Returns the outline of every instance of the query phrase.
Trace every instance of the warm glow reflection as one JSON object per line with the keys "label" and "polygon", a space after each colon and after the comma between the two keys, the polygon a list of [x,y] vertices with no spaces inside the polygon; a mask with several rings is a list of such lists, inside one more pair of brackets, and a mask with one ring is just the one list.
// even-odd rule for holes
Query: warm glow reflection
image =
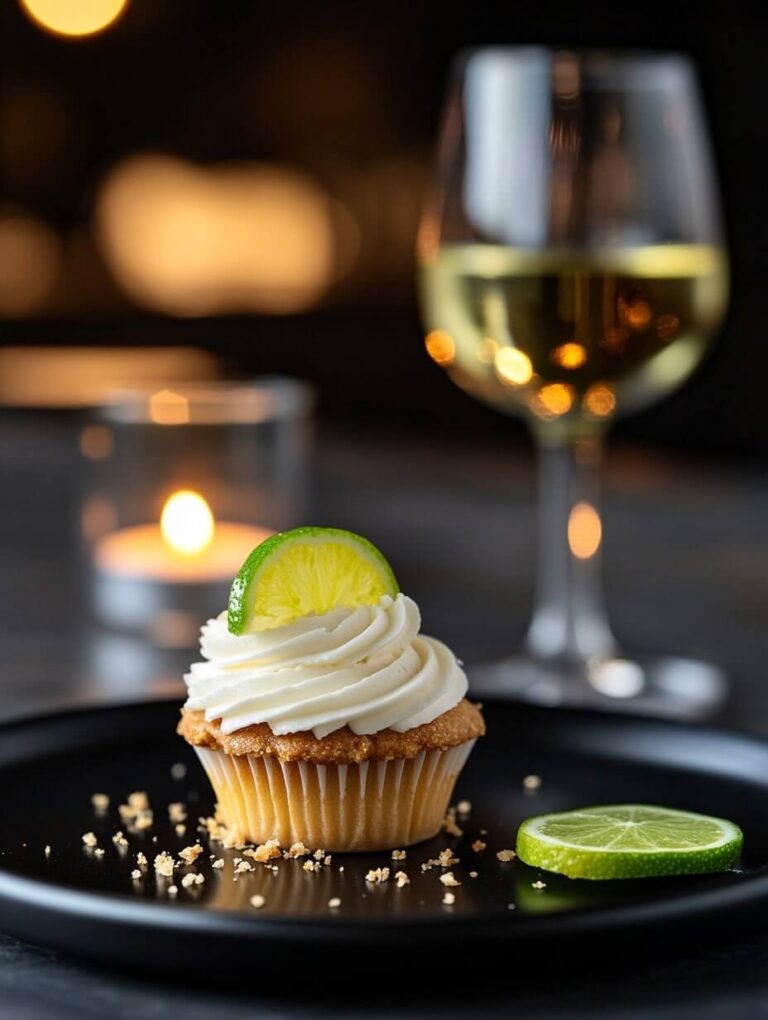
{"label": "warm glow reflection", "polygon": [[639,297],[627,299],[620,297],[618,301],[618,315],[621,323],[631,330],[641,332],[647,329],[652,319],[652,311],[649,303]]}
{"label": "warm glow reflection", "polygon": [[603,338],[600,342],[600,346],[608,352],[608,353],[618,355],[623,353],[626,347],[629,336],[628,330],[622,326],[612,327],[607,329]]}
{"label": "warm glow reflection", "polygon": [[149,417],[154,424],[171,425],[188,424],[190,419],[188,398],[183,395],[167,389],[152,394],[149,399]]}
{"label": "warm glow reflection", "polygon": [[182,382],[210,379],[217,374],[217,364],[210,354],[190,348],[7,347],[0,346],[0,404],[22,407],[85,407],[100,404],[115,390],[138,388],[171,379]]}
{"label": "warm glow reflection", "polygon": [[356,227],[348,212],[332,202],[310,178],[288,167],[255,163],[205,168],[166,156],[138,156],[118,165],[105,181],[98,200],[96,218],[99,239],[112,272],[128,294],[140,304],[172,314],[188,316],[251,311],[286,313],[309,308],[350,265],[357,251]]}
{"label": "warm glow reflection", "polygon": [[453,338],[448,332],[441,330],[434,330],[427,334],[425,341],[426,349],[429,355],[437,364],[444,365],[448,365],[452,363],[455,357],[455,344]]}
{"label": "warm glow reflection", "polygon": [[201,552],[212,543],[215,527],[214,517],[205,499],[199,494],[191,490],[181,490],[170,496],[163,508],[160,521],[160,526],[163,539],[170,548],[181,554],[193,555]]}
{"label": "warm glow reflection", "polygon": [[558,417],[569,412],[573,404],[574,395],[571,387],[565,384],[556,383],[543,386],[538,391],[532,403],[532,407],[535,413],[542,417]]}
{"label": "warm glow reflection", "polygon": [[60,241],[54,231],[43,223],[30,217],[16,216],[0,217],[0,315],[12,317],[28,315],[41,309],[49,297],[57,280],[61,259]]}
{"label": "warm glow reflection", "polygon": [[530,381],[533,375],[533,368],[531,360],[524,352],[512,347],[503,347],[498,350],[495,356],[495,369],[497,374],[502,381],[511,385],[520,386],[524,385]]}
{"label": "warm glow reflection", "polygon": [[656,330],[659,337],[666,341],[674,339],[680,331],[681,322],[679,318],[672,314],[663,314],[658,317],[656,321]]}
{"label": "warm glow reflection", "polygon": [[73,37],[87,36],[102,31],[114,22],[127,5],[128,0],[19,0],[22,7],[35,24],[55,34]]}
{"label": "warm glow reflection", "polygon": [[568,541],[572,554],[580,559],[588,559],[595,555],[601,543],[602,529],[599,514],[593,506],[586,502],[580,502],[573,507],[570,514],[568,524]]}
{"label": "warm glow reflection", "polygon": [[614,411],[616,404],[616,398],[611,388],[604,384],[600,383],[596,383],[589,387],[582,400],[582,405],[586,413],[594,417],[605,417],[610,415]]}
{"label": "warm glow reflection", "polygon": [[582,367],[585,363],[587,359],[587,354],[585,349],[581,344],[573,342],[569,342],[553,349],[551,353],[551,360],[556,364],[564,368],[573,370]]}
{"label": "warm glow reflection", "polygon": [[93,424],[85,426],[81,431],[79,438],[79,447],[82,454],[86,459],[97,461],[109,458],[113,452],[114,444],[114,437],[112,431],[106,426]]}

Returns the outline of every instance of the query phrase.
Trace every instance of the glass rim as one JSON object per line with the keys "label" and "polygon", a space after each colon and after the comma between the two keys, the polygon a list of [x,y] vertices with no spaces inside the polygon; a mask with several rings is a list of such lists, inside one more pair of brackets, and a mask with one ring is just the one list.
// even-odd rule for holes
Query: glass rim
{"label": "glass rim", "polygon": [[145,384],[112,392],[95,410],[95,417],[102,422],[118,425],[141,425],[156,426],[179,425],[250,425],[297,420],[309,416],[316,403],[316,389],[306,381],[285,376],[263,376],[239,381],[214,380],[207,382]]}
{"label": "glass rim", "polygon": [[[491,44],[463,48],[456,53],[453,60],[454,73],[464,72],[472,59],[480,57],[514,57],[520,60],[546,57],[550,62],[557,57],[573,57],[582,71],[597,78],[649,71],[678,78],[682,81],[687,80],[695,73],[695,62],[692,56],[681,50],[675,50],[613,47],[530,44]],[[656,81],[657,85],[665,83]]]}

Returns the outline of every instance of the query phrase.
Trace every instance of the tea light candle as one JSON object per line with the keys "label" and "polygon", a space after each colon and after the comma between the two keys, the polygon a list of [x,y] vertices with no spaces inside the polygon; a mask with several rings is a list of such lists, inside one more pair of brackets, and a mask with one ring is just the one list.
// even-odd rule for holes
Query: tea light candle
{"label": "tea light candle", "polygon": [[192,640],[201,621],[225,608],[221,603],[235,574],[250,551],[274,532],[265,528],[227,521],[216,521],[205,499],[192,490],[180,490],[166,501],[159,522],[123,528],[103,536],[94,547],[95,579],[95,603],[102,620],[116,626],[148,630],[155,639],[165,644],[186,644]]}

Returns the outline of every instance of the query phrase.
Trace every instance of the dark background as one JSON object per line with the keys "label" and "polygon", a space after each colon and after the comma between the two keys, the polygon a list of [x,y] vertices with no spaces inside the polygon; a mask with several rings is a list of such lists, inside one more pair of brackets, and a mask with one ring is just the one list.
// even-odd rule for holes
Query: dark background
{"label": "dark background", "polygon": [[[114,28],[89,40],[69,41],[42,33],[12,0],[0,7],[0,209],[22,210],[44,220],[66,238],[70,258],[55,295],[33,317],[0,320],[0,344],[196,344],[216,350],[234,372],[284,371],[320,382],[324,414],[378,420],[386,427],[421,427],[497,444],[523,432],[455,390],[424,355],[413,284],[412,243],[450,59],[463,46],[497,42],[674,48],[690,53],[698,64],[715,144],[732,257],[733,291],[731,310],[718,348],[683,393],[618,427],[626,438],[702,454],[754,458],[768,453],[768,417],[765,413],[768,347],[765,336],[768,119],[765,115],[768,13],[764,3],[504,3],[275,3],[197,0],[134,0]],[[122,156],[145,151],[172,153],[198,163],[261,158],[302,167],[360,216],[361,247],[357,265],[311,311],[289,316],[236,316],[218,320],[172,319],[132,306],[101,263],[88,233],[98,179]]]}

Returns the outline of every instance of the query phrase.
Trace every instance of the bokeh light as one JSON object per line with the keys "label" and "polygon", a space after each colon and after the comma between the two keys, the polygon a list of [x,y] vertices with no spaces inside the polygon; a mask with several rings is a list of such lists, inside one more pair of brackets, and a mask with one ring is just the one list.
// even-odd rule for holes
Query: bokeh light
{"label": "bokeh light", "polygon": [[448,365],[452,363],[455,357],[455,343],[452,336],[447,332],[443,330],[433,330],[426,335],[425,342],[425,347],[430,357],[439,365]]}
{"label": "bokeh light", "polygon": [[618,316],[621,323],[629,329],[635,332],[644,332],[650,324],[653,314],[649,303],[640,297],[618,297]]}
{"label": "bokeh light", "polygon": [[190,422],[189,401],[187,397],[169,389],[164,389],[149,395],[149,415],[152,422],[156,424],[167,425],[175,425],[186,424]]}
{"label": "bokeh light", "polygon": [[52,34],[69,37],[87,37],[102,31],[114,23],[128,5],[128,0],[20,0],[21,6],[32,22]]}
{"label": "bokeh light", "polygon": [[57,234],[44,223],[34,218],[18,215],[7,215],[0,218],[0,315],[11,318],[29,315],[40,311],[46,304],[57,282],[61,266],[61,246]]}
{"label": "bokeh light", "polygon": [[291,313],[311,307],[354,259],[357,244],[353,221],[307,176],[289,167],[256,163],[202,168],[170,156],[137,156],[117,166],[105,180],[97,202],[96,223],[98,238],[114,277],[130,297],[142,306],[181,316],[196,316],[230,312]]}
{"label": "bokeh light", "polygon": [[586,502],[580,502],[573,507],[569,516],[568,527],[568,540],[570,549],[574,556],[580,559],[588,559],[595,555],[600,546],[602,534],[601,520],[595,507]]}
{"label": "bokeh light", "polygon": [[570,411],[574,400],[573,388],[566,384],[558,383],[543,385],[532,398],[530,404],[532,410],[541,418],[553,418],[562,416]]}
{"label": "bokeh light", "polygon": [[533,375],[533,368],[531,360],[524,352],[512,347],[502,347],[495,354],[495,369],[497,374],[502,381],[510,385],[521,386],[529,382]]}
{"label": "bokeh light", "polygon": [[596,383],[589,387],[582,399],[582,405],[585,412],[588,416],[596,418],[607,417],[614,412],[616,405],[616,398],[612,389],[604,383]]}
{"label": "bokeh light", "polygon": [[585,349],[581,344],[574,342],[568,342],[553,349],[550,356],[552,361],[556,364],[565,369],[574,370],[583,366],[587,360],[587,353]]}
{"label": "bokeh light", "polygon": [[114,447],[114,436],[111,429],[104,425],[93,424],[82,427],[79,437],[79,447],[82,455],[87,459],[95,461],[108,459],[112,454]]}

